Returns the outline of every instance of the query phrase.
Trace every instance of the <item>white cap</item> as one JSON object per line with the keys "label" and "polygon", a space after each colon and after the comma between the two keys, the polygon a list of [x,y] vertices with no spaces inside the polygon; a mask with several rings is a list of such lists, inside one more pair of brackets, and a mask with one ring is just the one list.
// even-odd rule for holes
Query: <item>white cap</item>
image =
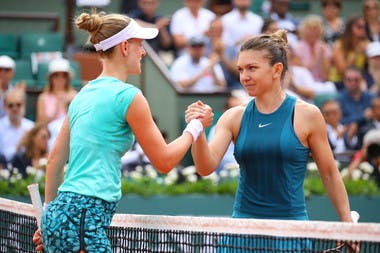
{"label": "white cap", "polygon": [[15,61],[10,57],[5,55],[1,55],[3,56],[0,56],[0,68],[7,68],[14,69],[15,67]]}
{"label": "white cap", "polygon": [[380,42],[372,42],[368,44],[367,49],[367,57],[369,58],[373,57],[380,56]]}
{"label": "white cap", "polygon": [[70,72],[70,64],[68,60],[63,58],[58,58],[53,60],[49,63],[48,72],[50,74],[57,72]]}
{"label": "white cap", "polygon": [[123,29],[119,32],[104,40],[94,45],[96,51],[101,51],[99,50],[105,51],[110,48],[114,47],[122,42],[132,38],[147,39],[151,39],[155,38],[158,34],[158,29],[156,28],[148,28],[140,26],[137,22],[132,19],[130,19],[130,21],[128,25]]}

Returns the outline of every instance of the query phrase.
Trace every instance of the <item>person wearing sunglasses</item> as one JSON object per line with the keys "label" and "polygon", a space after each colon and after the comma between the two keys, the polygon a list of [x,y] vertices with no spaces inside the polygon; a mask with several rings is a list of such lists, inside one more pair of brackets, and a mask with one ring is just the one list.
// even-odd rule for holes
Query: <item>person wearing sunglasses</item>
{"label": "person wearing sunglasses", "polygon": [[24,133],[31,129],[34,124],[34,122],[24,117],[25,111],[25,93],[23,89],[19,88],[15,88],[8,91],[5,95],[4,106],[6,111],[6,115],[0,119],[0,154],[4,155],[6,162],[10,162],[13,156],[16,152],[16,148]]}

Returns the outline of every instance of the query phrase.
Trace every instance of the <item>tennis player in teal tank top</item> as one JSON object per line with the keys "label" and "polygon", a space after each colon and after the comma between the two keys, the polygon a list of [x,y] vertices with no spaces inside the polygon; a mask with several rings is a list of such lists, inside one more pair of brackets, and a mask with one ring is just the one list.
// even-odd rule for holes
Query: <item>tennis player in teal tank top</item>
{"label": "tennis player in teal tank top", "polygon": [[[190,121],[181,136],[167,144],[153,119],[148,103],[139,89],[126,82],[129,74],[141,74],[141,60],[146,53],[142,45],[143,39],[150,39],[156,37],[158,32],[157,28],[143,28],[127,16],[118,14],[99,14],[95,12],[90,14],[82,13],[76,20],[77,27],[86,30],[90,33],[90,39],[102,60],[103,70],[99,77],[89,82],[76,96],[70,104],[69,111],[48,159],[46,174],[45,201],[47,205],[42,216],[41,231],[37,230],[33,238],[37,251],[54,252],[97,253],[113,251],[107,236],[107,229],[110,224],[121,196],[121,157],[132,147],[135,137],[155,168],[162,173],[167,173],[181,161],[193,142],[197,139],[204,128],[211,125],[213,117],[211,108],[205,108],[200,114],[201,118]],[[64,172],[64,166],[68,160],[68,170]]]}
{"label": "tennis player in teal tank top", "polygon": [[[245,41],[241,46],[237,61],[237,66],[240,76],[240,80],[249,96],[255,98],[247,104],[234,107],[224,112],[217,122],[213,139],[208,143],[203,133],[192,146],[192,155],[198,173],[203,176],[209,175],[215,170],[231,142],[235,144],[234,155],[240,167],[240,177],[233,210],[233,217],[241,218],[280,219],[304,220],[308,219],[305,204],[303,188],[307,162],[310,154],[316,163],[327,193],[340,219],[345,222],[352,222],[349,203],[347,193],[328,142],[324,118],[317,107],[286,94],[282,86],[288,66],[287,57],[287,35],[285,30],[279,30],[272,34],[264,34],[253,37]],[[200,102],[189,105],[185,117],[187,122],[195,118],[203,118],[199,114],[205,106]],[[288,252],[300,252],[302,248],[309,248],[313,245],[302,245],[293,240],[282,243],[281,248]],[[270,242],[265,240],[261,242],[256,241],[252,242],[259,250],[254,252],[271,252]],[[243,239],[239,240],[240,245],[249,245]],[[239,249],[235,252],[246,252]],[[220,252],[228,252],[221,248]],[[225,240],[232,239],[226,236]]]}

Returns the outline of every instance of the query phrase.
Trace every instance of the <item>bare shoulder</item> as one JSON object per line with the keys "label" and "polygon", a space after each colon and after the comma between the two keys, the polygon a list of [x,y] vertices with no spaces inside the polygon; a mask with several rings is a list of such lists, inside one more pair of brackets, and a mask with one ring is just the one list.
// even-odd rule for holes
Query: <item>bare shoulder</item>
{"label": "bare shoulder", "polygon": [[304,117],[307,119],[314,118],[318,116],[322,116],[319,108],[313,104],[308,103],[304,101],[298,99],[295,106],[296,113],[300,114],[304,119]]}

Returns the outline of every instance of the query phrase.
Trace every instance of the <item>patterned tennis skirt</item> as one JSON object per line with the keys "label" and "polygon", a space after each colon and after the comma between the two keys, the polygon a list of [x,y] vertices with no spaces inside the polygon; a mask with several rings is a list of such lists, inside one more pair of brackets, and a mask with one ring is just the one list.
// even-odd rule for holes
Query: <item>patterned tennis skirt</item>
{"label": "patterned tennis skirt", "polygon": [[87,253],[96,252],[112,252],[110,243],[107,237],[107,229],[111,222],[113,216],[116,210],[117,203],[111,203],[98,198],[86,196],[69,192],[60,192],[55,200],[48,204],[42,216],[41,229],[44,248],[44,252],[73,252],[78,253],[81,249]]}

